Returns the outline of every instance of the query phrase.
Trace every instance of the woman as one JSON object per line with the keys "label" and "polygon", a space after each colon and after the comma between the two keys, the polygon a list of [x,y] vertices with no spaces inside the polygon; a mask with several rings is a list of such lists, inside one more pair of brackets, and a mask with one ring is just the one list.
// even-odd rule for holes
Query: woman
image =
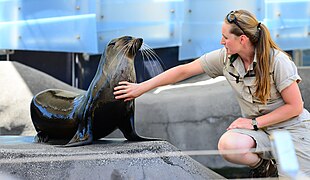
{"label": "woman", "polygon": [[[274,130],[281,129],[288,130],[292,137],[295,147],[301,171],[310,177],[310,158],[308,150],[310,146],[310,128],[308,121],[310,118],[309,112],[303,108],[303,103],[300,91],[297,83],[301,81],[296,67],[288,55],[279,48],[271,38],[268,30],[266,26],[257,21],[256,17],[248,11],[242,10],[230,12],[226,17],[222,26],[222,36],[221,43],[224,48],[207,53],[196,60],[190,63],[172,68],[157,76],[147,81],[137,84],[126,82],[120,82],[114,93],[116,99],[131,100],[156,87],[166,85],[177,82],[198,74],[205,73],[213,78],[219,76],[225,76],[235,92],[242,112],[242,116],[231,123],[227,130],[221,137],[218,144],[219,151],[230,150],[245,150],[239,154],[227,154],[221,153],[223,157],[230,162],[238,164],[246,165],[252,168],[251,173],[251,177],[268,177],[277,176],[278,173],[270,151],[262,151],[270,146],[269,134]],[[256,148],[255,153],[248,150],[252,148]],[[278,175],[283,176],[282,171]]]}

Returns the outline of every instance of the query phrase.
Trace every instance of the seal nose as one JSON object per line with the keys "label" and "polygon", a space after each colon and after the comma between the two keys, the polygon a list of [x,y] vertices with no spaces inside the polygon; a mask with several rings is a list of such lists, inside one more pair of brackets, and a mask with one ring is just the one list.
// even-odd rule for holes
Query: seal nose
{"label": "seal nose", "polygon": [[137,38],[138,41],[142,44],[143,43],[143,39],[141,38]]}
{"label": "seal nose", "polygon": [[137,45],[139,46],[136,48],[140,49],[140,47],[141,47],[143,43],[143,39],[141,38],[136,38],[135,40]]}

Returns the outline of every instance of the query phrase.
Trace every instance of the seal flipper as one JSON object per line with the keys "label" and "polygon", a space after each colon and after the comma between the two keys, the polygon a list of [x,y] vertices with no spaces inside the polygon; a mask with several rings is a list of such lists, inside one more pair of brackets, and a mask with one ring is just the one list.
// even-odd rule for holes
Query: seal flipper
{"label": "seal flipper", "polygon": [[119,126],[119,128],[123,134],[125,138],[129,141],[162,141],[162,139],[154,138],[143,137],[137,134],[136,130],[135,132],[134,120],[134,116],[133,115],[129,118],[129,122],[123,123]]}
{"label": "seal flipper", "polygon": [[49,141],[49,136],[45,133],[41,131],[40,130],[34,138],[34,142],[39,143],[45,143]]}
{"label": "seal flipper", "polygon": [[78,129],[76,133],[73,137],[65,146],[66,147],[72,147],[86,145],[90,144],[93,142],[92,125],[92,121],[90,118],[90,117],[85,120],[80,122]]}

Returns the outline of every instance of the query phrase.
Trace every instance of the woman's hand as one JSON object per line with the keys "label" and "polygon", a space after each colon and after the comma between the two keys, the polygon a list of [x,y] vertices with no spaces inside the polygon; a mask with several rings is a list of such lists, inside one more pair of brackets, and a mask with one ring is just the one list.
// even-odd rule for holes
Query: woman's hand
{"label": "woman's hand", "polygon": [[239,118],[237,119],[230,124],[230,125],[227,129],[227,130],[236,129],[253,129],[252,120],[247,118]]}
{"label": "woman's hand", "polygon": [[143,94],[143,92],[140,87],[140,84],[132,83],[125,81],[121,81],[118,86],[115,87],[114,90],[115,99],[124,99],[124,101],[129,101]]}

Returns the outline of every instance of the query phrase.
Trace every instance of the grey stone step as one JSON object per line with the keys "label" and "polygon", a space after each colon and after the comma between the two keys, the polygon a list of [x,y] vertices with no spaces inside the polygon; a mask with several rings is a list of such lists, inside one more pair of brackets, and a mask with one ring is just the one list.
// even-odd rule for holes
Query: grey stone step
{"label": "grey stone step", "polygon": [[132,179],[136,180],[153,179],[171,180],[172,179],[185,180],[196,179],[225,179],[224,177],[205,167],[190,157],[180,152],[176,147],[165,141],[129,142],[124,139],[110,138],[106,138],[96,141],[91,145],[67,148],[58,145],[33,143],[33,136],[0,136],[0,171],[13,177],[32,180],[41,179],[47,180],[50,179],[90,179],[94,180],[111,179]]}

